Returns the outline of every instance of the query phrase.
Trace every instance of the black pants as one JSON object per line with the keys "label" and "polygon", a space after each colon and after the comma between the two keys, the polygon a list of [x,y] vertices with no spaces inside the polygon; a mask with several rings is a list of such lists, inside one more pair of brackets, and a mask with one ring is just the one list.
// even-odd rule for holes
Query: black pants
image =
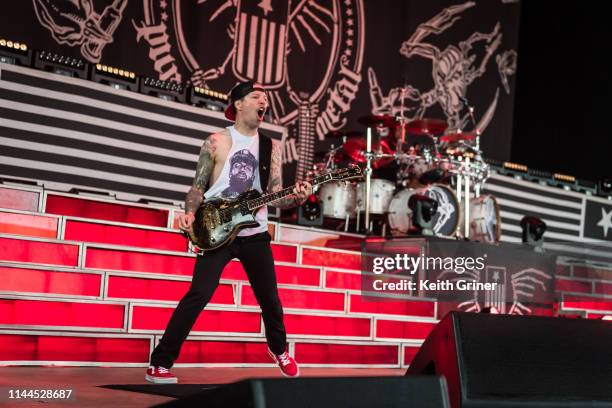
{"label": "black pants", "polygon": [[238,258],[242,263],[256,298],[261,308],[268,346],[273,353],[280,354],[286,350],[286,334],[283,322],[283,311],[278,295],[276,278],[270,240],[270,235],[266,232],[246,237],[238,237],[229,245],[197,257],[191,286],[179,303],[171,318],[160,342],[151,355],[151,365],[171,368],[179,354],[181,347],[199,315],[212,297],[218,285],[223,269],[231,259]]}

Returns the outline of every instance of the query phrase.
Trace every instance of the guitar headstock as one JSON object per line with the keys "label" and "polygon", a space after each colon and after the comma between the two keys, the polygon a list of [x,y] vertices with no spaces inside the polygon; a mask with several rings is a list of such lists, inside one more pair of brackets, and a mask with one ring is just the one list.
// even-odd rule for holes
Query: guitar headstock
{"label": "guitar headstock", "polygon": [[336,169],[327,174],[331,177],[331,180],[338,181],[345,181],[355,179],[360,179],[363,177],[363,173],[360,167],[353,165],[346,168]]}

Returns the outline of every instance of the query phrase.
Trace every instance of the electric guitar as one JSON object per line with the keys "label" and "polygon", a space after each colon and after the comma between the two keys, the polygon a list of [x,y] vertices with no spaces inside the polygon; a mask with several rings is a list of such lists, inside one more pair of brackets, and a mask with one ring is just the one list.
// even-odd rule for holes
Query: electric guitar
{"label": "electric guitar", "polygon": [[[258,226],[255,216],[256,211],[263,206],[283,198],[293,193],[295,185],[273,193],[262,195],[256,190],[252,189],[245,192],[233,199],[226,199],[218,197],[214,197],[204,201],[195,213],[195,220],[188,235],[192,243],[204,252],[209,252],[232,242],[241,229]],[[349,168],[338,169],[314,178],[310,182],[313,187],[332,181],[343,181],[362,178],[362,170],[358,167],[354,166]]]}

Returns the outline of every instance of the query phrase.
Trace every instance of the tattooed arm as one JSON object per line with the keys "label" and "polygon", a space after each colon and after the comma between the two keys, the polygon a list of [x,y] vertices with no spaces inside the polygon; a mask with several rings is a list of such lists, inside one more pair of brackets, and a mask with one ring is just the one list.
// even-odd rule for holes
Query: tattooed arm
{"label": "tattooed arm", "polygon": [[[282,190],[282,153],[280,143],[273,140],[273,144],[271,156],[270,173],[267,192],[276,192]],[[285,209],[301,205],[312,191],[310,184],[302,181],[294,190],[294,193],[285,197],[285,198],[272,202],[271,205],[281,209]]]}
{"label": "tattooed arm", "polygon": [[202,145],[194,179],[192,186],[187,194],[185,202],[185,212],[188,213],[194,214],[204,199],[204,194],[213,170],[215,162],[216,136],[218,135],[213,134],[206,139]]}

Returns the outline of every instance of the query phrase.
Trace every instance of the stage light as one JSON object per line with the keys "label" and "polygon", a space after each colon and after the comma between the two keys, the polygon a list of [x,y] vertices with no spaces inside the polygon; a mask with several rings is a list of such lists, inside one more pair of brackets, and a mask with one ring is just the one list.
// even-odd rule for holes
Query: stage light
{"label": "stage light", "polygon": [[26,44],[2,38],[0,38],[0,63],[5,63],[15,65],[28,66],[32,66],[32,55],[31,51]]}
{"label": "stage light", "polygon": [[64,55],[42,50],[36,52],[34,60],[34,66],[45,71],[52,72],[56,74],[84,79],[88,79],[88,70],[89,64],[78,58],[64,56]]}
{"label": "stage light", "polygon": [[608,321],[612,321],[612,315],[603,315],[601,318],[601,320]]}
{"label": "stage light", "polygon": [[228,102],[228,96],[224,93],[196,86],[188,88],[188,93],[189,103],[195,106],[202,107],[215,111],[223,111]]}
{"label": "stage light", "polygon": [[598,186],[598,195],[605,197],[612,197],[612,178],[608,177],[600,180],[599,179]]}
{"label": "stage light", "polygon": [[487,306],[489,307],[484,307],[480,312],[480,313],[491,314],[501,314],[499,310],[494,306]]}
{"label": "stage light", "polygon": [[562,188],[566,190],[570,190],[574,187],[576,183],[576,179],[574,176],[557,173],[553,173],[553,179],[556,183],[557,181],[557,186]]}
{"label": "stage light", "polygon": [[307,199],[305,203],[300,206],[298,210],[298,225],[317,226],[323,226],[323,220],[321,204],[318,198],[315,194],[311,194]]}
{"label": "stage light", "polygon": [[92,69],[91,79],[96,82],[108,85],[118,89],[125,89],[138,92],[138,81],[139,79],[134,72],[127,70],[102,64],[96,64]]}
{"label": "stage light", "polygon": [[520,223],[522,230],[522,242],[529,245],[533,246],[537,250],[543,250],[543,236],[547,228],[545,222],[540,219],[540,218],[532,216],[526,216],[521,219]]}
{"label": "stage light", "polygon": [[161,99],[185,103],[186,99],[186,92],[185,88],[182,84],[171,81],[165,81],[149,77],[140,78],[140,93],[155,96]]}
{"label": "stage light", "polygon": [[576,180],[577,179],[573,176],[558,173],[554,173],[552,177],[556,180],[563,181],[570,183],[574,183]]}
{"label": "stage light", "polygon": [[433,226],[433,217],[436,213],[438,208],[438,202],[435,200],[427,196],[418,194],[413,194],[408,201],[408,206],[412,212],[412,220],[413,226],[418,234],[432,236],[434,235]]}
{"label": "stage light", "polygon": [[503,165],[504,168],[507,169],[514,171],[525,173],[527,173],[529,170],[527,166],[520,164],[509,162],[504,162]]}

